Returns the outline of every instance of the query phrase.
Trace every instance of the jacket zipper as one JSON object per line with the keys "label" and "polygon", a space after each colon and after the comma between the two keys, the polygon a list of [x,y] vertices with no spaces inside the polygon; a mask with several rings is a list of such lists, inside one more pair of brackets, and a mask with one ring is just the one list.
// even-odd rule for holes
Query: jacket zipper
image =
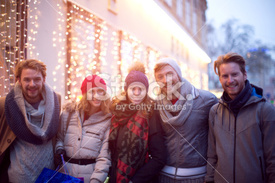
{"label": "jacket zipper", "polygon": [[262,159],[260,155],[259,157],[261,170],[262,178],[263,182],[264,180],[264,173],[262,163]]}
{"label": "jacket zipper", "polygon": [[[244,104],[246,105],[242,106],[238,113],[235,117],[234,132],[234,146],[233,161],[233,183],[235,183],[235,176],[236,178],[235,168],[236,154],[235,156],[236,152],[236,125],[237,117],[241,110],[242,109],[247,106],[251,104],[251,103],[247,104]],[[264,177],[263,170],[261,157],[259,157],[260,159],[261,165],[262,177],[264,181]],[[230,111],[232,112],[230,108],[226,105],[225,106],[222,102],[221,104],[223,105]],[[255,103],[257,102],[252,102]]]}
{"label": "jacket zipper", "polygon": [[236,160],[236,127],[237,115],[235,118],[234,133],[234,148],[233,161],[234,159],[233,164],[233,183],[235,183],[236,174],[235,170]]}

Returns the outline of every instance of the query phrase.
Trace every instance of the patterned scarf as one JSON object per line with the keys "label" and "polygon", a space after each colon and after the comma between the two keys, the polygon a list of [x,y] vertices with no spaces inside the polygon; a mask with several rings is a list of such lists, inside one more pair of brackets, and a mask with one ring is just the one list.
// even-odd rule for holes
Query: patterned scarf
{"label": "patterned scarf", "polygon": [[[141,166],[148,161],[148,133],[149,127],[147,118],[143,117],[139,111],[132,110],[131,111],[127,105],[125,112],[119,111],[114,111],[113,113],[114,115],[111,121],[111,126],[109,140],[109,146],[111,151],[112,159],[117,160],[117,166],[113,167],[116,171],[116,182],[129,182],[135,173]],[[117,140],[121,138],[121,141]],[[119,146],[121,148],[116,148]],[[114,155],[117,154],[117,157]]]}

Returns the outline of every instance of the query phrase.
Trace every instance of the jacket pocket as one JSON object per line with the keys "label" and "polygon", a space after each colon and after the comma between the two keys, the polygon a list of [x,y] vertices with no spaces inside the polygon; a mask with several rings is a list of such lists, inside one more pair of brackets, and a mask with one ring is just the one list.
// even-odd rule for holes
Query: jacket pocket
{"label": "jacket pocket", "polygon": [[261,161],[263,161],[261,156],[259,156],[260,165],[261,169],[262,180],[264,180],[265,175],[264,177],[265,174],[264,171],[263,162]]}
{"label": "jacket pocket", "polygon": [[86,131],[87,134],[96,135],[96,136],[100,136],[100,134],[95,132],[90,131]]}
{"label": "jacket pocket", "polygon": [[96,154],[100,151],[102,144],[101,134],[95,131],[89,130],[87,130],[85,134],[82,138],[83,138],[81,143],[81,147],[83,147],[83,149],[89,149],[87,150],[95,152],[97,153],[92,155],[96,157],[99,154]]}

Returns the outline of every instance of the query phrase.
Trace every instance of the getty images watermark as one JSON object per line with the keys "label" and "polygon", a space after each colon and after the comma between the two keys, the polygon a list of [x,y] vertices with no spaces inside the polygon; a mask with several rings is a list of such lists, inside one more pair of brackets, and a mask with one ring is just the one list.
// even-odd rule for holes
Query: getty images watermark
{"label": "getty images watermark", "polygon": [[[138,96],[133,94],[131,91],[125,91],[130,99],[142,101],[146,97],[147,93],[151,99],[152,98],[157,102],[152,104],[144,104],[146,103],[134,104],[135,103],[117,105],[116,108],[118,110],[125,111],[127,106],[131,110],[151,110],[152,108],[155,110],[170,110],[174,111],[185,110],[188,105],[192,105],[190,103],[193,99],[192,94],[187,94],[184,98],[184,96],[180,94],[180,89],[183,85],[184,88],[184,82],[173,83],[172,76],[168,75],[166,79],[167,83],[161,83],[153,82],[149,84],[148,92],[146,92],[146,88],[143,83],[139,82],[133,82],[127,87],[130,88],[133,86],[137,86],[141,88],[143,92],[141,92]],[[124,86],[119,86],[120,79],[117,75],[112,77],[107,74],[99,74],[100,77],[104,79],[107,84],[107,92],[100,95],[96,93],[94,96],[91,95],[87,95],[87,100],[92,100],[92,96],[99,100],[107,100],[112,96],[116,96],[119,100],[123,101],[127,100],[126,96],[121,94],[121,88]],[[160,104],[160,101],[167,100],[172,100],[173,96],[174,96],[180,100],[185,100],[184,105],[178,104],[174,105],[168,104]],[[100,82],[100,78],[96,77],[94,81],[95,85],[99,88],[103,85]],[[92,88],[93,89],[92,85],[92,81],[87,81],[87,91]],[[162,92],[155,92],[160,91]]]}
{"label": "getty images watermark", "polygon": [[186,110],[187,106],[192,104],[187,103],[183,105],[179,104],[180,105],[171,105],[167,104],[167,105],[155,103],[151,104],[144,104],[146,103],[136,104],[130,103],[129,105],[125,104],[120,104],[116,105],[116,110],[121,110],[122,112],[126,111],[126,109],[134,110],[138,110],[151,111],[152,109],[155,110],[162,110],[175,111]]}

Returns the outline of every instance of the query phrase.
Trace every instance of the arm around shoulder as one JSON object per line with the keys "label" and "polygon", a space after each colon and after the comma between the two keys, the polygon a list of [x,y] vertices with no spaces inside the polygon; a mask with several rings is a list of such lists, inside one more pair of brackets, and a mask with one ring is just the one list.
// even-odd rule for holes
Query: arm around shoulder
{"label": "arm around shoulder", "polygon": [[208,140],[208,144],[207,161],[207,173],[205,177],[205,181],[208,182],[213,182],[214,180],[214,173],[217,162],[216,145],[215,147],[216,142],[214,141],[216,141],[214,133],[214,121],[217,108],[218,103],[217,105],[212,106],[209,113],[209,127]]}

